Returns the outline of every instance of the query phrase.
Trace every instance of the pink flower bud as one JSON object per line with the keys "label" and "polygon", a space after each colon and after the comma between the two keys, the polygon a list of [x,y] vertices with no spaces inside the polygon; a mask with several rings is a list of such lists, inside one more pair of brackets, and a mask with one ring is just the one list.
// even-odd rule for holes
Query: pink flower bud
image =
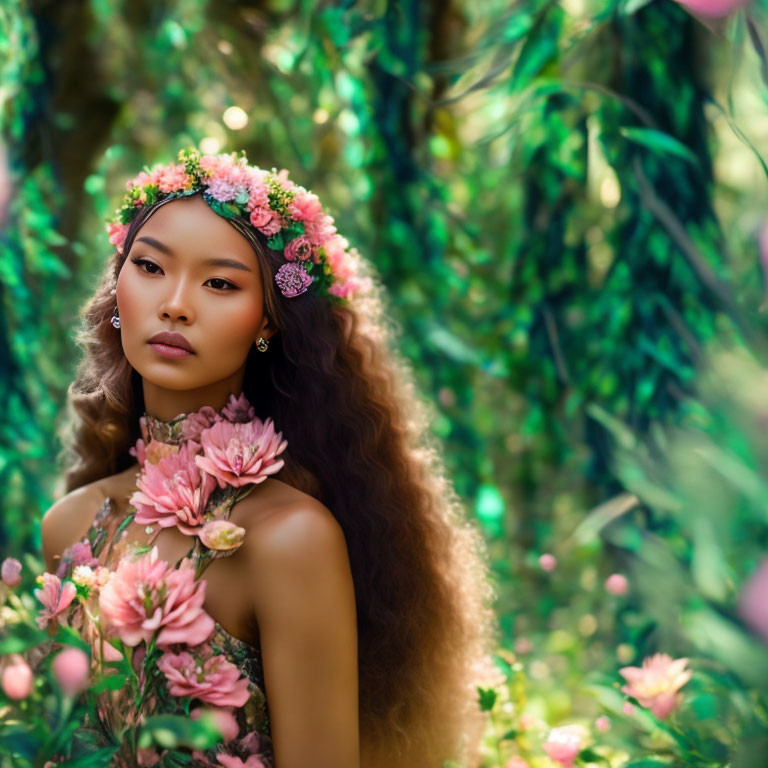
{"label": "pink flower bud", "polygon": [[20,700],[29,696],[32,691],[34,675],[29,665],[22,656],[15,654],[11,657],[11,661],[4,667],[0,681],[3,690],[8,697],[15,700]]}
{"label": "pink flower bud", "polygon": [[245,533],[245,529],[227,520],[214,520],[207,523],[200,529],[199,537],[203,544],[210,549],[222,551],[232,550],[240,547],[243,541]]}
{"label": "pink flower bud", "polygon": [[22,564],[15,558],[8,557],[4,559],[0,568],[0,575],[4,583],[10,587],[17,587],[21,582],[21,578],[20,574],[22,569]]}
{"label": "pink flower bud", "polygon": [[595,727],[597,731],[603,732],[608,731],[611,726],[610,719],[605,716],[598,716],[595,721]]}
{"label": "pink flower bud", "polygon": [[58,653],[52,662],[52,671],[59,685],[66,695],[73,696],[88,687],[90,664],[89,657],[83,650],[73,647],[69,647]]}
{"label": "pink flower bud", "polygon": [[233,712],[233,707],[198,707],[190,712],[191,719],[198,720],[206,714],[210,716],[213,721],[215,726],[221,733],[225,743],[231,741],[236,738],[239,732],[239,726]]}
{"label": "pink flower bud", "polygon": [[555,556],[549,553],[543,553],[539,558],[539,563],[542,569],[549,572],[555,569],[557,564],[557,560]]}
{"label": "pink flower bud", "polygon": [[604,585],[606,590],[611,594],[619,596],[626,594],[628,590],[628,580],[623,574],[615,573],[609,576],[605,581]]}

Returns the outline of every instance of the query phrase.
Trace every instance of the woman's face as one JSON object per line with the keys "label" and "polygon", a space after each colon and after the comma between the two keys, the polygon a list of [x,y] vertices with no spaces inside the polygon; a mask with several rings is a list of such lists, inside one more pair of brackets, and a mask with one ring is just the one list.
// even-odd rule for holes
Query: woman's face
{"label": "woman's face", "polygon": [[[263,287],[256,254],[248,241],[220,216],[212,211],[199,194],[162,204],[139,229],[118,277],[116,294],[123,350],[129,363],[143,378],[146,397],[148,384],[163,399],[158,390],[196,390],[203,401],[222,400],[230,390],[240,394],[248,351],[260,336],[267,339],[275,333],[263,312]],[[178,350],[151,343],[152,337],[161,332],[181,333],[193,350],[191,354],[178,357]],[[197,408],[194,395],[190,403],[182,403],[176,398],[176,408]]]}

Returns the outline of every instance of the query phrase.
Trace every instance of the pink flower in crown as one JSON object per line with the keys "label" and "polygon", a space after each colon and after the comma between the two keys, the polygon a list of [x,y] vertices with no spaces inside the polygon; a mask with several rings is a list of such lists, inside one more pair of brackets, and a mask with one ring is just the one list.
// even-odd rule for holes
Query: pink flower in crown
{"label": "pink flower in crown", "polygon": [[644,659],[641,667],[623,667],[619,671],[629,684],[621,687],[622,692],[637,699],[641,706],[648,708],[660,719],[666,718],[672,711],[678,707],[683,695],[677,692],[692,677],[692,671],[685,668],[689,660],[685,658],[673,659],[666,653],[658,653]]}
{"label": "pink flower in crown", "polygon": [[307,291],[309,286],[313,282],[313,278],[307,272],[301,264],[294,262],[285,262],[279,269],[275,275],[275,281],[284,296],[289,297],[294,297],[302,294]]}
{"label": "pink flower in crown", "polygon": [[184,190],[191,189],[194,182],[194,178],[186,172],[184,164],[170,164],[156,169],[154,173],[159,192],[164,193],[169,193]]}
{"label": "pink flower in crown", "polygon": [[303,189],[299,189],[294,198],[287,206],[288,213],[294,220],[309,221],[316,219],[322,214],[322,207],[318,197],[314,194]]}
{"label": "pink flower in crown", "polygon": [[248,192],[243,185],[224,177],[211,179],[207,187],[207,191],[209,195],[222,202],[233,201],[243,192]]}
{"label": "pink flower in crown", "polygon": [[204,645],[197,649],[191,649],[175,653],[168,651],[163,654],[158,661],[158,667],[166,677],[170,694],[174,696],[194,698],[209,704],[222,707],[241,707],[250,699],[249,678],[241,676],[239,668],[222,655],[214,655],[210,646]]}
{"label": "pink flower in crown", "polygon": [[257,208],[265,209],[269,209],[269,192],[266,183],[267,171],[254,172],[250,176],[248,187],[250,195],[249,200],[246,206],[250,212]]}
{"label": "pink flower in crown", "polygon": [[183,444],[177,452],[166,455],[156,464],[146,462],[137,481],[138,491],[134,492],[128,502],[137,509],[134,521],[142,525],[158,523],[162,528],[176,526],[186,535],[195,535],[203,522],[203,516],[208,499],[217,482],[210,475],[200,471],[195,460],[195,455],[201,446],[197,442],[190,440]]}
{"label": "pink flower in crown", "polygon": [[244,393],[241,393],[239,397],[235,398],[235,396],[230,394],[227,404],[222,410],[222,414],[228,419],[233,422],[246,422],[255,419],[256,415],[254,407],[248,401]]}
{"label": "pink flower in crown", "polygon": [[304,222],[305,233],[313,245],[317,246],[321,245],[337,232],[333,217],[324,214]]}
{"label": "pink flower in crown", "polygon": [[43,607],[37,615],[36,620],[38,627],[42,629],[46,627],[50,620],[60,615],[71,603],[75,597],[77,592],[76,585],[71,581],[67,580],[62,584],[60,578],[53,574],[45,572],[36,580],[42,585],[42,589],[34,589],[34,596],[42,603]]}
{"label": "pink flower in crown", "polygon": [[93,556],[91,548],[90,542],[87,538],[76,542],[66,548],[62,554],[61,559],[56,572],[56,577],[63,578],[66,572],[68,563],[70,560],[73,569],[78,566],[85,566],[94,567],[98,564],[98,560]]}
{"label": "pink flower in crown", "polygon": [[206,581],[195,579],[195,570],[191,560],[186,557],[176,569],[158,558],[158,550],[155,545],[151,551],[135,558],[130,555],[123,556],[109,581],[101,590],[99,596],[99,610],[109,635],[117,634],[124,643],[134,647],[143,642],[149,642],[157,633],[156,642],[158,647],[166,647],[175,643],[199,644],[209,638],[215,627],[215,621],[204,609]]}
{"label": "pink flower in crown", "polygon": [[287,441],[282,439],[282,432],[275,432],[273,421],[268,418],[265,423],[258,419],[245,423],[218,422],[201,434],[201,440],[203,455],[197,455],[194,459],[200,469],[216,478],[220,487],[224,488],[227,484],[237,487],[260,483],[268,476],[279,471],[284,464],[284,459],[275,460],[276,456],[284,451],[287,446]]}
{"label": "pink flower in crown", "polygon": [[211,426],[220,419],[219,415],[215,409],[207,405],[202,407],[196,412],[189,414],[184,420],[181,427],[182,435],[185,440],[192,440],[199,443],[200,439],[200,435],[203,430]]}
{"label": "pink flower in crown", "polygon": [[289,171],[286,169],[281,169],[275,176],[275,177],[279,183],[284,189],[289,190],[300,189],[293,181],[288,178]]}
{"label": "pink flower in crown", "polygon": [[258,206],[252,209],[249,219],[252,225],[268,236],[272,236],[281,230],[283,226],[283,222],[280,216],[269,207],[262,206]]}
{"label": "pink flower in crown", "polygon": [[106,228],[109,236],[109,242],[121,252],[124,245],[129,225],[114,222],[108,224]]}
{"label": "pink flower in crown", "polygon": [[284,249],[284,257],[289,261],[305,261],[311,258],[315,250],[308,238],[304,235],[300,235],[289,242]]}

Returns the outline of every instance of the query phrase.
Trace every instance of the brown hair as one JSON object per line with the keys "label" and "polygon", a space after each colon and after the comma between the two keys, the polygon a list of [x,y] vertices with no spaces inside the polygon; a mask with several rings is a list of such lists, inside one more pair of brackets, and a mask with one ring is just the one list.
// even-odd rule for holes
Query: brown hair
{"label": "brown hair", "polygon": [[[271,416],[288,442],[286,464],[277,477],[318,498],[331,510],[345,533],[356,593],[358,628],[360,732],[362,766],[385,763],[406,768],[439,768],[446,759],[476,764],[485,721],[477,698],[478,671],[496,646],[496,626],[485,542],[475,522],[467,519],[441,458],[440,448],[428,427],[431,407],[416,392],[410,367],[395,352],[396,327],[385,316],[383,290],[370,265],[362,259],[361,267],[372,280],[371,289],[343,307],[309,292],[288,300],[276,291],[273,276],[284,259],[269,248],[263,235],[242,220],[228,219],[252,244],[262,272],[266,313],[279,329],[265,353],[250,351],[243,389],[261,419]],[[142,210],[130,225],[123,254],[114,253],[92,297],[83,305],[77,338],[84,355],[69,391],[70,422],[61,435],[69,454],[64,486],[70,490],[133,465],[128,450],[138,437],[138,421],[143,409],[141,379],[123,355],[119,334],[109,322],[116,304],[110,291],[142,223],[166,200]]]}

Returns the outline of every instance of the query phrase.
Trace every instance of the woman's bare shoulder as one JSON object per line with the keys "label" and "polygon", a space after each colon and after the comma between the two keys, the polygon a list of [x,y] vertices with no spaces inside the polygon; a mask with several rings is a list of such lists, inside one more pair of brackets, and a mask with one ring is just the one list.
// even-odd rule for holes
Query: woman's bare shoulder
{"label": "woman's bare shoulder", "polygon": [[43,553],[47,570],[54,573],[59,560],[54,558],[61,555],[65,549],[84,537],[107,497],[115,498],[119,496],[127,481],[134,470],[131,469],[91,482],[69,492],[53,503],[45,513],[41,521],[41,533]]}

